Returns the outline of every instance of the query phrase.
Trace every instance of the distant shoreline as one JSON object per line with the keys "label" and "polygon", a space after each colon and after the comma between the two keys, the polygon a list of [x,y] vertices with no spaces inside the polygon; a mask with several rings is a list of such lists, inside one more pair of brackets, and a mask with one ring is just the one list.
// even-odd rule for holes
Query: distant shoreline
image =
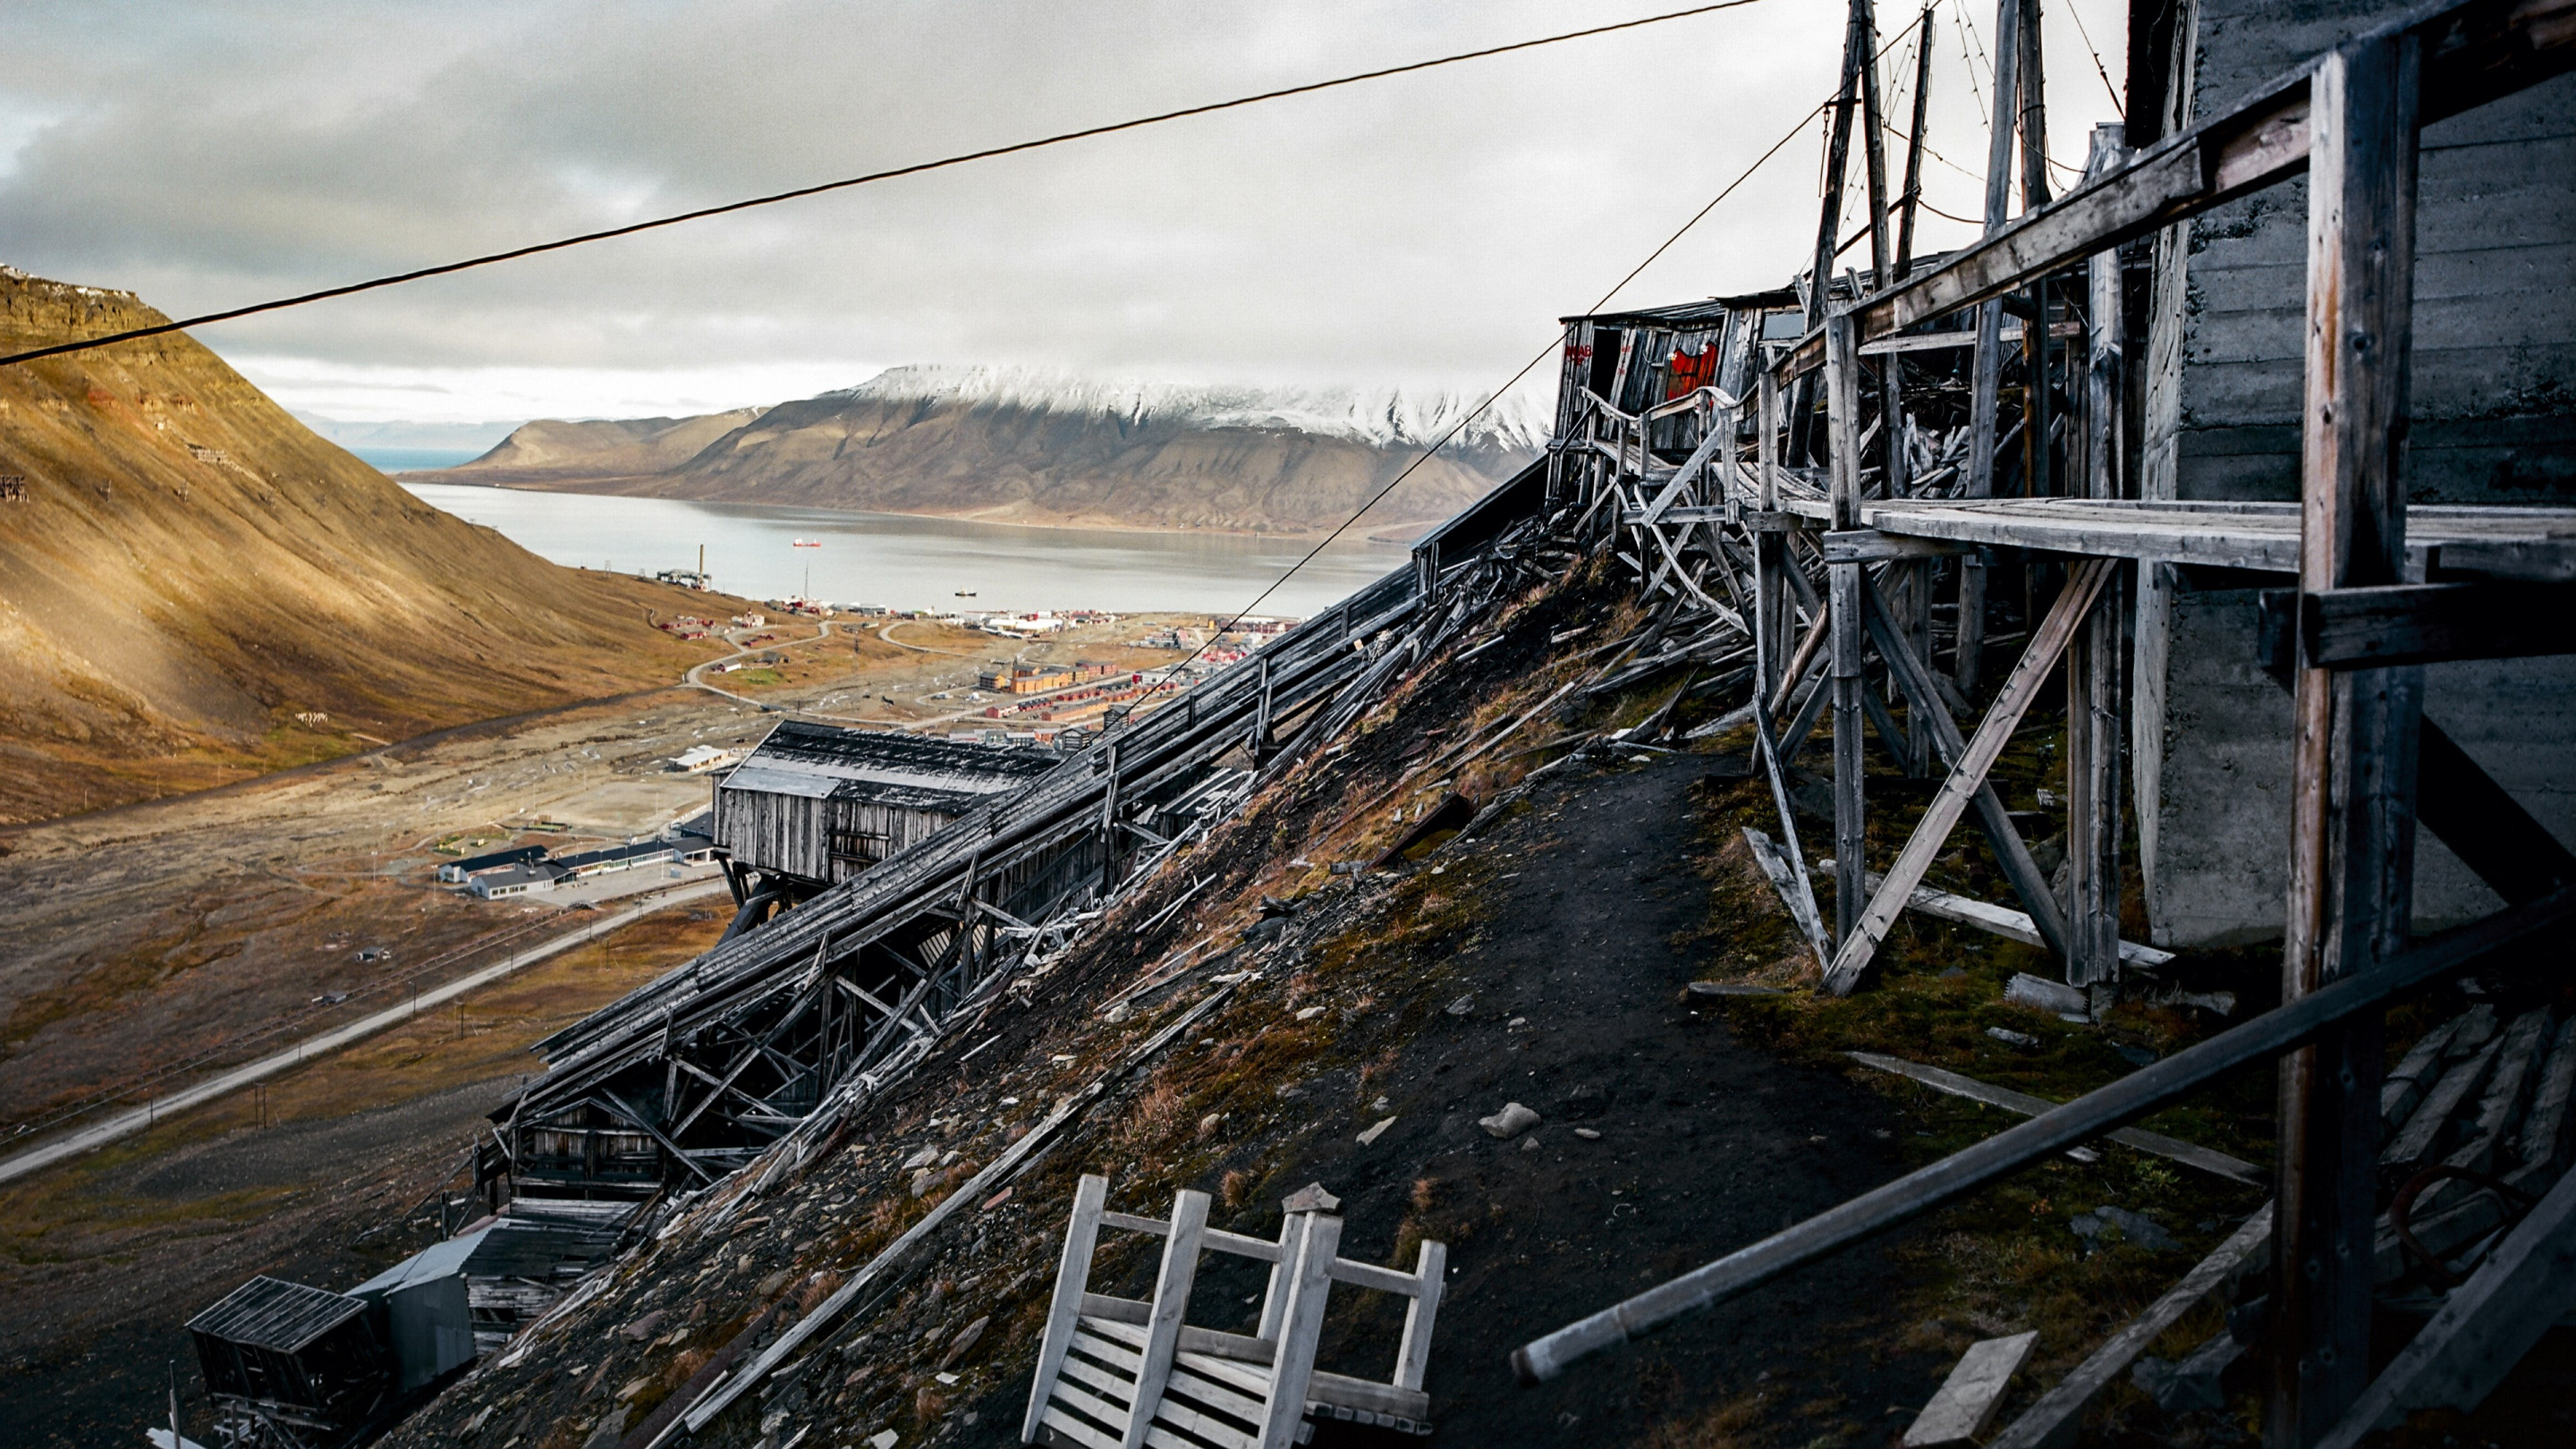
{"label": "distant shoreline", "polygon": [[[1127,533],[1252,539],[1311,543],[1327,537],[1328,529],[1296,531],[1185,526],[1159,526],[1147,523],[1054,518],[1036,522],[1022,517],[997,517],[971,511],[943,512],[841,508],[809,503],[763,503],[729,499],[677,497],[669,494],[629,492],[611,485],[631,481],[628,476],[570,479],[538,479],[520,475],[475,474],[458,468],[409,470],[388,473],[397,483],[486,488],[497,491],[655,499],[662,501],[772,510],[833,513],[852,517],[919,518],[1049,532]],[[1361,536],[1362,541],[1394,549],[1408,549],[1420,536],[1438,525],[1439,520],[1407,521]]]}

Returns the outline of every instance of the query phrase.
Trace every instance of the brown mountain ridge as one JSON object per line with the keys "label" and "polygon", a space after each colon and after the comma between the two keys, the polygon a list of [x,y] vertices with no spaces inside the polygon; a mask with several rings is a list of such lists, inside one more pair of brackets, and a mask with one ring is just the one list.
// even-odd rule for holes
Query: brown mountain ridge
{"label": "brown mountain ridge", "polygon": [[[500,536],[423,504],[379,472],[314,434],[195,340],[176,334],[0,369],[0,523],[0,760],[0,823],[19,822],[203,787],[441,727],[667,683],[706,652],[651,627],[653,616],[708,609],[708,596],[550,564]],[[0,268],[0,345],[13,350],[165,321],[130,293],[67,285]]]}

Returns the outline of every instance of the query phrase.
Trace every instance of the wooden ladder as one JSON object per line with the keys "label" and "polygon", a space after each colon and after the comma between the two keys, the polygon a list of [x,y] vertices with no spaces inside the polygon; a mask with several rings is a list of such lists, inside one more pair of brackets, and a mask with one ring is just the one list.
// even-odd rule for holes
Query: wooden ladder
{"label": "wooden ladder", "polygon": [[[1421,1387],[1445,1269],[1445,1245],[1425,1241],[1412,1274],[1340,1258],[1338,1203],[1317,1184],[1287,1199],[1282,1235],[1274,1242],[1207,1227],[1208,1194],[1179,1191],[1168,1222],[1106,1210],[1107,1178],[1086,1174],[1077,1192],[1023,1431],[1023,1442],[1082,1446],[1086,1449],[1284,1449],[1309,1437],[1309,1412],[1427,1435],[1429,1399]],[[1315,1371],[1314,1361],[1331,1286],[1335,1281],[1411,1298],[1392,1382],[1384,1383]],[[1200,1255],[1211,1249],[1271,1263],[1256,1336],[1219,1332],[1184,1321]],[[1089,1292],[1089,1277],[1101,1227],[1160,1235],[1165,1242],[1150,1302]]]}

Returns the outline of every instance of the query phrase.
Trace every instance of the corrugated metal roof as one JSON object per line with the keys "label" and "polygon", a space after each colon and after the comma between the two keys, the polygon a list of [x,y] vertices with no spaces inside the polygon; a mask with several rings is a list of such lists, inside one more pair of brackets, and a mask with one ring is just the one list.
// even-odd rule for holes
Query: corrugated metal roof
{"label": "corrugated metal roof", "polygon": [[363,1299],[261,1275],[254,1278],[194,1318],[186,1325],[190,1330],[227,1341],[289,1353],[298,1352],[329,1331],[368,1309]]}
{"label": "corrugated metal roof", "polygon": [[1014,788],[1056,768],[1066,757],[1051,751],[963,743],[881,731],[851,731],[792,721],[781,724],[722,784],[718,789],[817,798],[861,799],[908,808],[962,810],[988,794]]}
{"label": "corrugated metal roof", "polygon": [[492,1229],[488,1227],[432,1245],[350,1290],[350,1297],[364,1297],[389,1293],[408,1284],[434,1280],[463,1272],[468,1259]]}

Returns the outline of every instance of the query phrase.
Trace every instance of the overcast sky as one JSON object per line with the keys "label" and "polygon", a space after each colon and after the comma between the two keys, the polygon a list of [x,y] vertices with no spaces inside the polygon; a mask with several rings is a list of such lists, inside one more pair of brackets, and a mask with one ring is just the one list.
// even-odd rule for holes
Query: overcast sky
{"label": "overcast sky", "polygon": [[[1767,148],[1833,88],[1845,8],[1835,0],[1763,0],[1738,9],[1040,151],[205,330],[200,337],[295,410],[357,421],[449,421],[694,412],[809,395],[905,362],[1032,364],[1151,379],[1490,389]],[[1365,4],[1344,0],[1131,0],[1089,5],[983,0],[728,3],[98,3],[0,13],[0,259],[46,277],[132,289],[177,316],[1011,140],[1668,9],[1682,2]],[[1619,298],[1654,304],[1782,283],[1812,243],[1823,146],[1817,120]],[[1936,17],[1928,202],[1963,218],[1979,214],[1994,0],[1941,0]],[[2124,8],[2117,0],[2052,0],[2047,28],[2050,150],[2072,169],[2114,102],[2097,66],[2123,76]],[[1912,9],[1882,15],[1893,116],[1909,106]],[[1927,215],[1923,246],[1955,245],[1971,229]]]}

